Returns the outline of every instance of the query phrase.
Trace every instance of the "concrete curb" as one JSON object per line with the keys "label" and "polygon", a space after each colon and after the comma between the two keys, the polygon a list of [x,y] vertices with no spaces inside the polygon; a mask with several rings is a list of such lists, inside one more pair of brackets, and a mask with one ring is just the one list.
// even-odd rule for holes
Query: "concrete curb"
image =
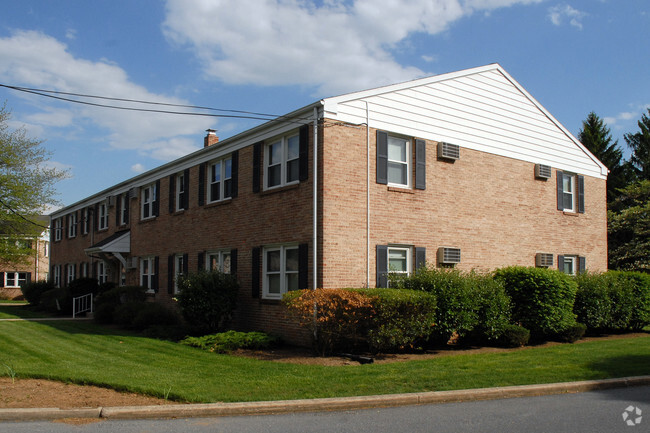
{"label": "concrete curb", "polygon": [[650,385],[650,376],[633,377],[575,382],[476,389],[387,395],[278,401],[230,403],[192,404],[182,404],[158,406],[137,406],[69,409],[48,408],[26,409],[0,409],[0,421],[51,420],[65,418],[147,419],[156,418],[180,418],[254,415],[364,409],[424,404],[446,403],[536,396],[610,389],[615,388]]}

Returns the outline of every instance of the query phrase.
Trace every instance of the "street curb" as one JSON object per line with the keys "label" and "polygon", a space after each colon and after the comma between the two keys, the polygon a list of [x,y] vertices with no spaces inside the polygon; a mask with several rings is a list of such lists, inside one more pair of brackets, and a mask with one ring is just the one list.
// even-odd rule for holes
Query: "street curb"
{"label": "street curb", "polygon": [[190,404],[65,409],[53,408],[13,409],[0,409],[0,421],[52,420],[66,418],[142,419],[161,418],[182,418],[256,415],[344,410],[354,410],[412,405],[462,402],[573,393],[626,387],[650,385],[650,375],[612,379],[489,388],[462,390],[367,396],[278,401],[226,403]]}

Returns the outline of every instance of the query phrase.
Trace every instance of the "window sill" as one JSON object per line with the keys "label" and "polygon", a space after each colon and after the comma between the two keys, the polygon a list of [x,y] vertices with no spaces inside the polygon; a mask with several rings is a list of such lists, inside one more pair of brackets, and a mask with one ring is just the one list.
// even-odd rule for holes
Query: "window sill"
{"label": "window sill", "polygon": [[579,215],[580,214],[576,212],[562,211],[563,213],[563,215],[575,217],[578,217]]}
{"label": "window sill", "polygon": [[281,299],[271,298],[266,298],[262,297],[261,299],[260,297],[260,303],[270,305],[280,305],[281,303]]}
{"label": "window sill", "polygon": [[158,218],[154,216],[155,217],[149,217],[145,219],[140,219],[139,222],[141,224],[148,223],[156,220]]}
{"label": "window sill", "polygon": [[284,191],[296,189],[300,186],[300,182],[291,184],[283,186],[275,187],[274,187],[270,189],[266,189],[260,192],[261,195],[266,195],[278,192],[282,192]]}
{"label": "window sill", "polygon": [[206,208],[210,208],[219,206],[229,204],[232,202],[232,198],[229,197],[221,200],[207,203],[203,206]]}
{"label": "window sill", "polygon": [[410,194],[415,194],[415,190],[404,187],[400,187],[388,186],[387,189],[388,191],[393,192],[403,193]]}

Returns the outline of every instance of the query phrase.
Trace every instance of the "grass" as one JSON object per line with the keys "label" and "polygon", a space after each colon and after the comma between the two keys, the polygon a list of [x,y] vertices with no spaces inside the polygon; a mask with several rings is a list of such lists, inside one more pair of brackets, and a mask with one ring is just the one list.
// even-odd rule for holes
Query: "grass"
{"label": "grass", "polygon": [[401,363],[342,366],[335,367],[285,364],[210,353],[171,342],[145,338],[84,322],[0,322],[0,364],[11,365],[17,378],[36,377],[83,384],[90,384],[188,402],[235,402],[399,393],[558,382],[607,378],[650,374],[650,336],[597,341],[527,349],[503,353],[460,355]]}
{"label": "grass", "polygon": [[0,319],[31,318],[43,318],[52,317],[52,315],[44,312],[34,310],[29,304],[21,303],[16,303],[13,305],[0,305]]}

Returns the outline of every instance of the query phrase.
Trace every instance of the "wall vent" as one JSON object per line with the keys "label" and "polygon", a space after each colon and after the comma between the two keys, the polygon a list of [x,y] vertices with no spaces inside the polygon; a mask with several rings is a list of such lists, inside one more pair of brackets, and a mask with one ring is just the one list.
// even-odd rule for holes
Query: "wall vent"
{"label": "wall vent", "polygon": [[128,197],[132,199],[137,198],[138,198],[139,194],[139,187],[132,187],[134,188],[130,188],[128,192]]}
{"label": "wall vent", "polygon": [[450,160],[458,160],[460,156],[460,149],[458,145],[448,143],[444,142],[438,142],[438,158]]}
{"label": "wall vent", "polygon": [[438,250],[438,264],[456,264],[461,262],[461,252],[460,248],[448,247],[440,247]]}
{"label": "wall vent", "polygon": [[536,164],[535,167],[535,177],[541,179],[550,179],[552,174],[551,167],[547,165],[540,164]]}
{"label": "wall vent", "polygon": [[552,267],[554,262],[554,255],[550,253],[537,253],[536,256],[536,266],[539,267]]}

